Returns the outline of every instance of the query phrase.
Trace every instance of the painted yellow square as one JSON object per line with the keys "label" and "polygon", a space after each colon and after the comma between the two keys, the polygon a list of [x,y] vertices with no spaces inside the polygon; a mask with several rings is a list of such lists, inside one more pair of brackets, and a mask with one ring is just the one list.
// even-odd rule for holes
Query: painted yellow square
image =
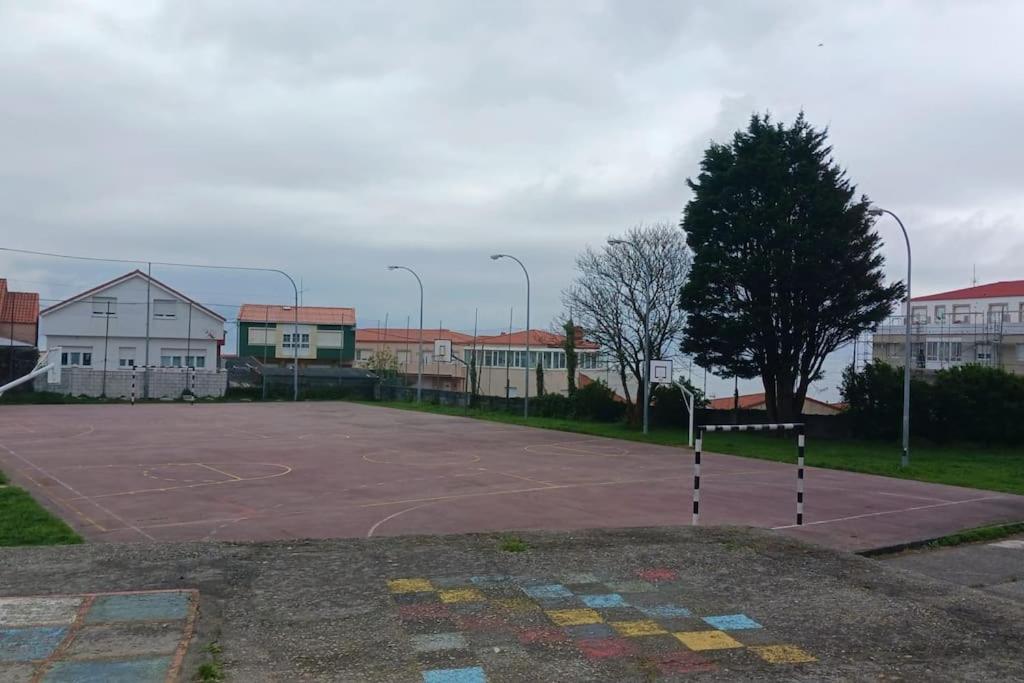
{"label": "painted yellow square", "polygon": [[513,612],[520,612],[539,611],[540,608],[538,604],[526,598],[500,598],[493,601],[495,605],[502,609]]}
{"label": "painted yellow square", "polygon": [[565,610],[556,610],[546,611],[549,617],[556,625],[563,626],[574,626],[600,623],[604,620],[595,610],[589,609],[567,609]]}
{"label": "painted yellow square", "polygon": [[439,591],[440,600],[444,603],[471,602],[485,600],[484,596],[479,590],[472,588],[459,589],[443,590]]}
{"label": "painted yellow square", "polygon": [[419,592],[430,592],[435,590],[429,580],[420,578],[409,578],[407,579],[397,579],[388,581],[388,586],[390,591],[397,594]]}
{"label": "painted yellow square", "polygon": [[616,631],[622,635],[630,637],[634,637],[665,634],[668,632],[653,620],[636,620],[634,621],[628,621],[610,622],[610,624]]}
{"label": "painted yellow square", "polygon": [[724,632],[717,630],[679,632],[673,635],[690,649],[696,651],[736,648],[742,647],[743,645]]}
{"label": "painted yellow square", "polygon": [[817,661],[816,658],[796,646],[788,645],[773,645],[771,646],[753,646],[749,648],[765,661],[776,664],[797,663],[804,663]]}

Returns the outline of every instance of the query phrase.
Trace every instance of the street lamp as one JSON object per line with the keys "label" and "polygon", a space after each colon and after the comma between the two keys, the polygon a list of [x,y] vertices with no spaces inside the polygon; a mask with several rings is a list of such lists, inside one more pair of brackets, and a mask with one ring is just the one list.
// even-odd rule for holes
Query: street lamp
{"label": "street lamp", "polygon": [[420,293],[418,347],[417,379],[416,396],[417,403],[421,402],[423,351],[422,347],[423,339],[423,287],[421,279],[415,271],[408,267],[399,265],[391,265],[387,266],[388,271],[404,270],[412,274],[416,279],[419,285]]}
{"label": "street lamp", "polygon": [[[644,360],[643,383],[644,387],[643,424],[643,433],[647,434],[649,430],[650,381],[650,357],[651,351],[649,321],[651,305],[650,289],[652,284],[650,280],[651,276],[649,267],[647,267],[648,280],[645,292],[644,335]],[[608,245],[619,246],[628,246],[635,249],[640,258],[644,260],[644,255],[639,245],[631,241],[613,238],[608,240]]]}
{"label": "street lamp", "polygon": [[528,418],[529,378],[531,369],[530,354],[530,281],[528,272],[524,264],[516,257],[506,254],[494,254],[489,257],[493,260],[498,260],[502,258],[507,258],[513,260],[520,265],[526,278],[526,356],[524,364],[525,368],[524,414],[524,418]]}
{"label": "street lamp", "polygon": [[905,316],[905,340],[904,387],[902,429],[902,447],[901,466],[906,468],[909,464],[910,383],[911,361],[911,247],[908,233],[904,225],[898,216],[890,210],[874,207],[868,209],[868,214],[876,217],[887,214],[896,220],[904,235],[907,251],[906,307]]}

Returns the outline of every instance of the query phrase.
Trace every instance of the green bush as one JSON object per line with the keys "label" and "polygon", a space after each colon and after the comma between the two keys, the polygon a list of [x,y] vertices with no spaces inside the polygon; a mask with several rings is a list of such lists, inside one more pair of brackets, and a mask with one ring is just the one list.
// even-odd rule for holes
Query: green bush
{"label": "green bush", "polygon": [[[659,427],[688,427],[689,421],[689,415],[682,390],[675,384],[659,385],[652,390],[652,404],[650,410],[650,417],[653,425]],[[682,380],[693,394],[696,407],[704,407],[708,402],[700,389],[692,386],[684,379]]]}
{"label": "green bush", "polygon": [[560,394],[549,393],[538,396],[531,401],[531,413],[540,417],[565,418],[571,418],[575,416],[574,401],[567,396]]}
{"label": "green bush", "polygon": [[[936,442],[967,441],[985,443],[1024,443],[1024,379],[1000,369],[975,365],[965,365],[935,372],[931,383],[918,379],[911,379],[911,434]],[[862,372],[856,374],[849,368],[843,373],[842,391],[855,434],[867,438],[897,439],[901,433],[903,400],[903,370],[879,361],[868,364]]]}
{"label": "green bush", "polygon": [[576,418],[605,422],[611,422],[622,419],[626,408],[625,404],[617,400],[613,391],[605,384],[598,380],[577,389],[573,397],[574,410]]}

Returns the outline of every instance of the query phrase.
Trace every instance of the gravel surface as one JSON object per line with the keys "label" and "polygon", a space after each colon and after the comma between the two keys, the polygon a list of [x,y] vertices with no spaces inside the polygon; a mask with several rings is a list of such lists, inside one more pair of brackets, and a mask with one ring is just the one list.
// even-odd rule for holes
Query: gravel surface
{"label": "gravel surface", "polygon": [[[230,681],[421,681],[426,671],[437,681],[470,681],[482,671],[488,681],[807,680],[1024,680],[1024,606],[984,593],[897,569],[876,561],[812,546],[761,531],[731,528],[660,528],[519,534],[530,549],[516,554],[500,550],[501,537],[491,534],[249,544],[210,543],[97,545],[0,549],[0,596],[179,588],[198,588],[200,616],[184,672],[190,681],[208,643],[218,641]],[[737,646],[693,652],[690,648],[731,642]],[[717,616],[723,640],[702,617]],[[771,659],[814,659],[807,662],[772,663]]]}

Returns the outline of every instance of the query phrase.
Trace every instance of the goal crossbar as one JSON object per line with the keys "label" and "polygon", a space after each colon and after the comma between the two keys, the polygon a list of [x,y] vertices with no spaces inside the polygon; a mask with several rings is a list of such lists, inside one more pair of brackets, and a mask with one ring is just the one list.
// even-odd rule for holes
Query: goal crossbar
{"label": "goal crossbar", "polygon": [[763,423],[765,424],[711,425],[700,425],[696,427],[696,438],[694,442],[694,469],[692,523],[695,527],[699,523],[700,503],[700,492],[701,460],[704,432],[738,432],[749,431],[753,432],[788,431],[795,431],[797,436],[797,448],[796,525],[802,525],[804,513],[804,477],[805,443],[804,423]]}

